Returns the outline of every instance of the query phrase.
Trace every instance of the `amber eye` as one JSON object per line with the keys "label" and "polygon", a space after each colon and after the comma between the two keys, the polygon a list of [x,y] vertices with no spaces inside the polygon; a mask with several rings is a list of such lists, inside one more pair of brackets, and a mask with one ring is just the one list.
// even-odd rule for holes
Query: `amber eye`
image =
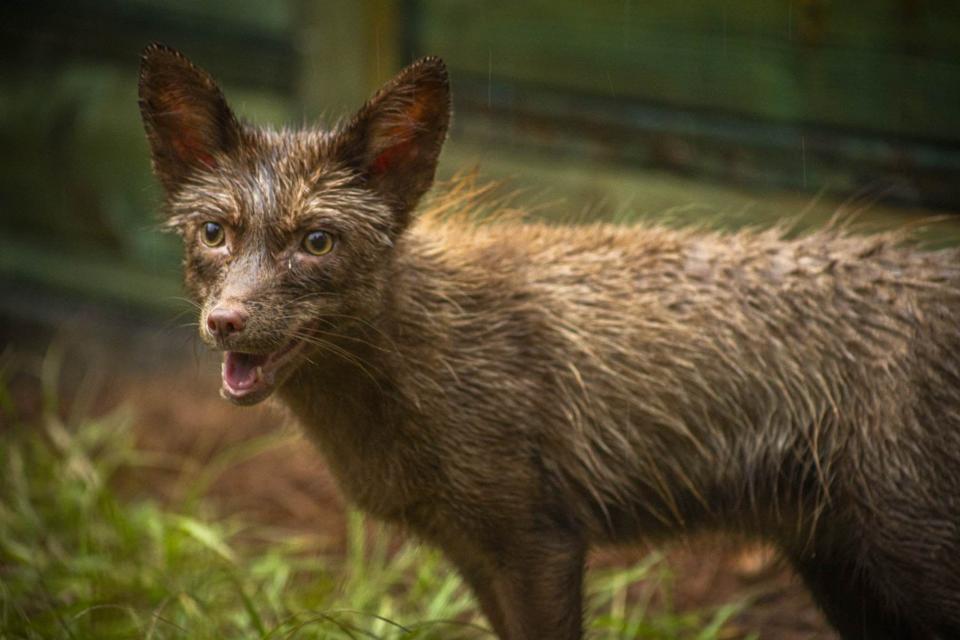
{"label": "amber eye", "polygon": [[330,252],[334,245],[333,236],[327,232],[321,231],[312,231],[307,234],[304,239],[302,245],[304,250],[309,253],[316,256],[321,256]]}
{"label": "amber eye", "polygon": [[207,222],[202,225],[200,232],[201,241],[206,245],[210,247],[218,247],[224,244],[225,238],[225,233],[222,225],[215,222]]}

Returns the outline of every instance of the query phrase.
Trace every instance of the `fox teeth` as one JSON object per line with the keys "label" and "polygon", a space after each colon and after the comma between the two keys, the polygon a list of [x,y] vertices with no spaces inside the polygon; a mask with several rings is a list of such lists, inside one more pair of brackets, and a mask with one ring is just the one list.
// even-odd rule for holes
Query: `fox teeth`
{"label": "fox teeth", "polygon": [[264,374],[262,366],[257,366],[255,369],[256,375],[258,379],[262,379],[264,376]]}

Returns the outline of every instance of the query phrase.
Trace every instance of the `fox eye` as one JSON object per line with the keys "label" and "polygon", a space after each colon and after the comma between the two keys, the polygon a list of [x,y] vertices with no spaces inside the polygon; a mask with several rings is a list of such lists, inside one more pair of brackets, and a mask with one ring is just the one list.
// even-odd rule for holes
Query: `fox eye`
{"label": "fox eye", "polygon": [[207,246],[213,248],[223,245],[225,240],[225,234],[223,226],[219,223],[207,221],[203,224],[200,231],[200,240]]}
{"label": "fox eye", "polygon": [[333,248],[334,244],[334,240],[332,235],[324,231],[310,231],[304,238],[302,246],[305,251],[316,256],[321,256],[330,252]]}

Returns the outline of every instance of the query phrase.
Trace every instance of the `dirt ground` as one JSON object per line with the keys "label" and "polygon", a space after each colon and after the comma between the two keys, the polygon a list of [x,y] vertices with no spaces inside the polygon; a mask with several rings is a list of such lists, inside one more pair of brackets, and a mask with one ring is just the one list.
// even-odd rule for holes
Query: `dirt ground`
{"label": "dirt ground", "polygon": [[[219,364],[194,341],[191,328],[177,327],[175,322],[159,328],[131,317],[105,318],[97,311],[67,311],[44,326],[30,320],[5,317],[0,308],[0,349],[16,364],[10,385],[21,415],[38,414],[42,401],[40,370],[59,360],[61,411],[96,415],[120,407],[130,412],[140,446],[157,454],[152,470],[131,480],[131,490],[147,490],[169,499],[181,498],[193,488],[178,480],[211,471],[211,482],[207,494],[224,514],[241,514],[245,519],[269,524],[273,530],[315,534],[321,547],[334,552],[343,548],[345,531],[344,504],[321,456],[299,433],[293,421],[277,407],[235,408],[218,397]],[[789,640],[834,638],[799,582],[769,549],[759,546],[736,546],[728,541],[697,539],[680,541],[665,550],[673,576],[673,607],[689,611],[748,597],[750,604],[735,620],[730,637],[737,638],[756,631],[764,639]],[[591,559],[592,565],[627,565],[643,557],[644,549],[598,551]]]}

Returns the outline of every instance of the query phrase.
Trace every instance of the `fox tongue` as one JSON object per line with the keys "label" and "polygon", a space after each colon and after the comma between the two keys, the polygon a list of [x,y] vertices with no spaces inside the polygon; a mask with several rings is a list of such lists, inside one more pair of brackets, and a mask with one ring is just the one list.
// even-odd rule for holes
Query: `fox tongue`
{"label": "fox tongue", "polygon": [[222,373],[223,381],[229,387],[236,390],[248,389],[256,384],[260,376],[258,369],[264,365],[268,357],[267,355],[260,355],[237,352],[225,352]]}

